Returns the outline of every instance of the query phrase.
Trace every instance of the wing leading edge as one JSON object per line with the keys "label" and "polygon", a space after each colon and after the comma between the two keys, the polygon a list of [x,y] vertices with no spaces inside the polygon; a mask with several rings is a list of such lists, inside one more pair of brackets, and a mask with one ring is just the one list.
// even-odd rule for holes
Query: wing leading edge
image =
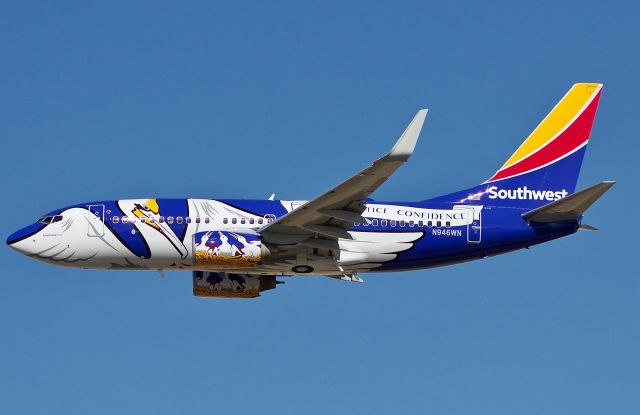
{"label": "wing leading edge", "polygon": [[335,187],[260,229],[259,232],[266,241],[277,244],[287,244],[304,243],[310,246],[330,248],[335,244],[331,242],[341,238],[348,239],[352,238],[347,231],[354,223],[366,221],[361,215],[365,211],[365,206],[362,200],[368,197],[390,177],[400,166],[406,162],[413,152],[427,113],[427,109],[420,109],[391,150],[383,157],[375,161],[371,165]]}

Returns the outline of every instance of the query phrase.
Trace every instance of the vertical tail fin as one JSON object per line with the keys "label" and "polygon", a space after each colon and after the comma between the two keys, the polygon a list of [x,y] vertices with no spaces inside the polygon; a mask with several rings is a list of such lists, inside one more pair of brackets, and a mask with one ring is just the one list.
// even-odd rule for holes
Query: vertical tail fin
{"label": "vertical tail fin", "polygon": [[574,85],[504,164],[492,177],[479,186],[439,198],[458,203],[487,201],[498,203],[502,201],[512,206],[519,206],[533,208],[568,195],[574,192],[600,97],[603,84],[593,83],[579,83]]}
{"label": "vertical tail fin", "polygon": [[486,183],[490,183],[502,181],[506,184],[511,181],[534,185],[550,190],[564,190],[571,194],[575,189],[582,161],[596,112],[602,88],[602,84],[590,83],[579,83],[574,85],[505,163]]}

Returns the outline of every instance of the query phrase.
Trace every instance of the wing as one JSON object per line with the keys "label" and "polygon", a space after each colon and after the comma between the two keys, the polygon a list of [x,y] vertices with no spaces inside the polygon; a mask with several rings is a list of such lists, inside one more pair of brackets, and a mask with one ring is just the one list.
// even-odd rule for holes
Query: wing
{"label": "wing", "polygon": [[293,244],[302,243],[310,247],[331,249],[336,246],[334,241],[341,238],[352,239],[347,231],[354,223],[367,221],[361,215],[365,209],[363,200],[373,193],[384,182],[404,163],[408,160],[414,149],[427,113],[427,109],[420,109],[389,153],[374,162],[368,167],[330,190],[283,216],[277,220],[264,226],[259,231],[264,240],[276,244]]}

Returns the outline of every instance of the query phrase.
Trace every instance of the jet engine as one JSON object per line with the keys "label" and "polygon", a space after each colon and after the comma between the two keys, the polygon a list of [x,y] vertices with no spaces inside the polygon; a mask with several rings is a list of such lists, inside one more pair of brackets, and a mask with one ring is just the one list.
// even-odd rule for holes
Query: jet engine
{"label": "jet engine", "polygon": [[220,270],[227,269],[249,268],[259,266],[263,258],[269,255],[269,250],[262,243],[260,236],[258,234],[225,230],[226,231],[213,231],[199,232],[194,235],[194,265],[200,269]]}
{"label": "jet engine", "polygon": [[275,288],[279,282],[274,275],[267,276],[263,275],[255,276],[249,275],[219,272],[193,271],[193,295],[201,297],[245,298],[254,298],[260,296],[261,292]]}

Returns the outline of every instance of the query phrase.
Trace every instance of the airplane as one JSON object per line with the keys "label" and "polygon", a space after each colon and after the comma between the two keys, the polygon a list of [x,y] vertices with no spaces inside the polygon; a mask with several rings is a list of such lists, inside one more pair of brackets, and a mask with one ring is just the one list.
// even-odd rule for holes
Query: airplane
{"label": "airplane", "polygon": [[8,237],[7,244],[16,251],[45,263],[75,268],[147,270],[192,270],[193,295],[203,297],[254,298],[282,282],[275,277],[319,275],[347,281],[362,282],[361,273],[392,272],[439,267],[493,256],[525,248],[576,233],[578,229],[597,230],[582,222],[584,212],[616,182],[604,181],[575,193],[575,188],[602,90],[602,83],[576,83],[492,177],[477,186],[418,202],[375,201],[369,197],[413,154],[427,111],[420,109],[391,150],[368,167],[312,200],[276,200],[273,196],[266,200],[208,199],[161,199],[108,200],[77,204],[52,211]]}

